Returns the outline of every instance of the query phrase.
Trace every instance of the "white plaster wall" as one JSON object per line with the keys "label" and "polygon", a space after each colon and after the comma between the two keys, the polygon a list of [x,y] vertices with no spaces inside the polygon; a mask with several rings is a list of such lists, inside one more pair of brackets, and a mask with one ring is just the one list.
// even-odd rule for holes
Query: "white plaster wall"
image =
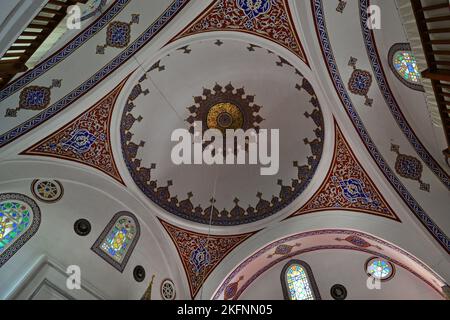
{"label": "white plaster wall", "polygon": [[[174,255],[168,254],[169,241],[161,231],[161,227],[133,197],[116,184],[107,182],[95,173],[73,168],[74,164],[66,166],[47,162],[37,162],[17,161],[0,164],[0,193],[17,192],[32,198],[37,202],[41,210],[41,224],[37,233],[0,269],[0,298],[8,298],[17,285],[21,285],[20,280],[41,256],[45,255],[63,268],[73,265],[80,265],[82,279],[95,287],[102,297],[109,299],[139,299],[146,289],[153,274],[156,276],[153,289],[153,299],[160,299],[160,283],[166,278],[172,279],[175,283],[177,291],[177,298],[182,299],[187,297],[184,282],[181,278],[178,261],[174,260]],[[123,273],[119,272],[91,250],[93,244],[115,213],[126,210],[132,212],[138,217],[141,229],[141,236]],[[63,184],[65,193],[61,200],[53,204],[46,204],[35,199],[31,194],[30,187],[33,178],[56,178]],[[77,236],[73,230],[73,223],[80,218],[88,219],[92,226],[91,233],[85,237]],[[136,265],[143,265],[147,273],[144,282],[138,284],[133,277],[133,270]],[[14,176],[14,180],[9,179]]]}

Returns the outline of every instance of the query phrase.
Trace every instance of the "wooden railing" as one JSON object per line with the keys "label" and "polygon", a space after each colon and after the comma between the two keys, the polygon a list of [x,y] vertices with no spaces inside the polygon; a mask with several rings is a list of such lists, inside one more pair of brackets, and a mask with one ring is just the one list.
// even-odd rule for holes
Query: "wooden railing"
{"label": "wooden railing", "polygon": [[24,30],[17,39],[4,54],[0,61],[0,88],[4,87],[16,74],[27,71],[26,63],[29,59],[38,49],[65,17],[67,14],[67,8],[72,5],[79,3],[85,3],[89,0],[49,0],[47,3]]}
{"label": "wooden railing", "polygon": [[450,26],[450,4],[448,0],[436,0],[437,4],[431,4],[427,1],[428,5],[422,6],[422,0],[411,0],[411,4],[413,9],[417,24],[428,67],[428,69],[422,72],[422,76],[431,80],[432,85],[439,110],[447,142],[447,148],[443,151],[448,164],[450,157]]}

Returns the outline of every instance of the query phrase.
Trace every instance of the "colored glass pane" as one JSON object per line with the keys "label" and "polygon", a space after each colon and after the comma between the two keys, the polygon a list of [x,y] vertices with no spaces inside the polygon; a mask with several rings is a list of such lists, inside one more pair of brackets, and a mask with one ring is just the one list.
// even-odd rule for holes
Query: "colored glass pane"
{"label": "colored glass pane", "polygon": [[393,64],[398,73],[407,81],[414,83],[419,83],[421,75],[418,69],[418,67],[415,59],[411,52],[403,51],[398,51],[394,56],[393,60]]}
{"label": "colored glass pane", "polygon": [[14,201],[5,201],[0,203],[0,252],[4,251],[8,247],[22,234],[26,231],[30,224],[30,209],[27,205]]}
{"label": "colored glass pane", "polygon": [[389,278],[392,274],[393,270],[392,264],[387,261],[383,259],[378,258],[374,258],[368,262],[367,269],[368,274],[369,274],[375,278],[381,280]]}
{"label": "colored glass pane", "polygon": [[291,300],[314,300],[314,297],[310,283],[308,279],[308,275],[303,267],[297,264],[295,264],[290,266],[286,272],[286,278],[289,295]]}
{"label": "colored glass pane", "polygon": [[134,238],[136,234],[136,229],[135,225],[133,221],[127,217],[122,217],[117,220],[114,226],[110,231],[107,236],[103,241],[101,245],[101,249],[116,261],[121,262]]}

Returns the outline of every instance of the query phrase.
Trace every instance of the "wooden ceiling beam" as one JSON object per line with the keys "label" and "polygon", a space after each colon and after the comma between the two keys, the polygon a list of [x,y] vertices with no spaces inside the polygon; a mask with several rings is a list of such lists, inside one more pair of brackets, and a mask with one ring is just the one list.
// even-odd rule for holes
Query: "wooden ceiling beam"
{"label": "wooden ceiling beam", "polygon": [[[3,57],[19,57],[16,59],[0,60],[0,74],[2,75],[0,81],[0,88],[4,87],[14,76],[16,74],[27,70],[25,64],[59,24],[67,14],[67,8],[72,5],[79,3],[85,4],[88,0],[68,0],[64,1],[58,0],[50,0],[46,3],[60,7],[57,10],[53,7],[44,6],[38,14],[34,18],[31,23],[27,25],[23,32],[7,51]],[[21,52],[15,53],[7,52],[13,50],[24,50]],[[34,37],[31,39],[23,39],[23,37]],[[37,31],[31,31],[28,29],[34,29]]]}

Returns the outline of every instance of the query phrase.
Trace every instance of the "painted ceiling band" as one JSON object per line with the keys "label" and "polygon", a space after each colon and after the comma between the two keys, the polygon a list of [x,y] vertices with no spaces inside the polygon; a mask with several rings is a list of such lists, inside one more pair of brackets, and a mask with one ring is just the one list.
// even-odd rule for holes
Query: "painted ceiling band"
{"label": "painted ceiling band", "polygon": [[0,148],[5,146],[38,126],[63,110],[91,90],[103,80],[127,61],[157,35],[184,7],[190,0],[175,0],[172,4],[150,27],[123,52],[109,63],[103,68],[73,91],[48,108],[37,115],[5,133],[0,136]]}
{"label": "painted ceiling band", "polygon": [[348,115],[365,146],[380,169],[397,192],[415,215],[445,250],[450,254],[450,240],[447,236],[436,224],[421,207],[393,172],[384,159],[369,135],[362,121],[353,105],[345,88],[345,85],[339,73],[328,35],[322,3],[322,0],[311,0],[313,14],[316,31],[326,65],[334,86]]}
{"label": "painted ceiling band", "polygon": [[393,94],[385,75],[384,69],[379,57],[373,30],[369,30],[367,22],[368,18],[368,12],[367,10],[370,4],[370,0],[359,0],[361,27],[366,48],[373,71],[376,77],[379,88],[382,93],[387,105],[398,125],[408,140],[422,160],[447,188],[450,189],[450,181],[449,176],[428,151],[421,142],[404,116]]}
{"label": "painted ceiling band", "polygon": [[59,63],[63,61],[85,43],[105,26],[118,14],[123,10],[130,0],[116,0],[114,4],[100,17],[70,41],[62,48],[32,69],[27,72],[9,84],[3,89],[0,92],[0,102],[4,100],[48,71]]}

